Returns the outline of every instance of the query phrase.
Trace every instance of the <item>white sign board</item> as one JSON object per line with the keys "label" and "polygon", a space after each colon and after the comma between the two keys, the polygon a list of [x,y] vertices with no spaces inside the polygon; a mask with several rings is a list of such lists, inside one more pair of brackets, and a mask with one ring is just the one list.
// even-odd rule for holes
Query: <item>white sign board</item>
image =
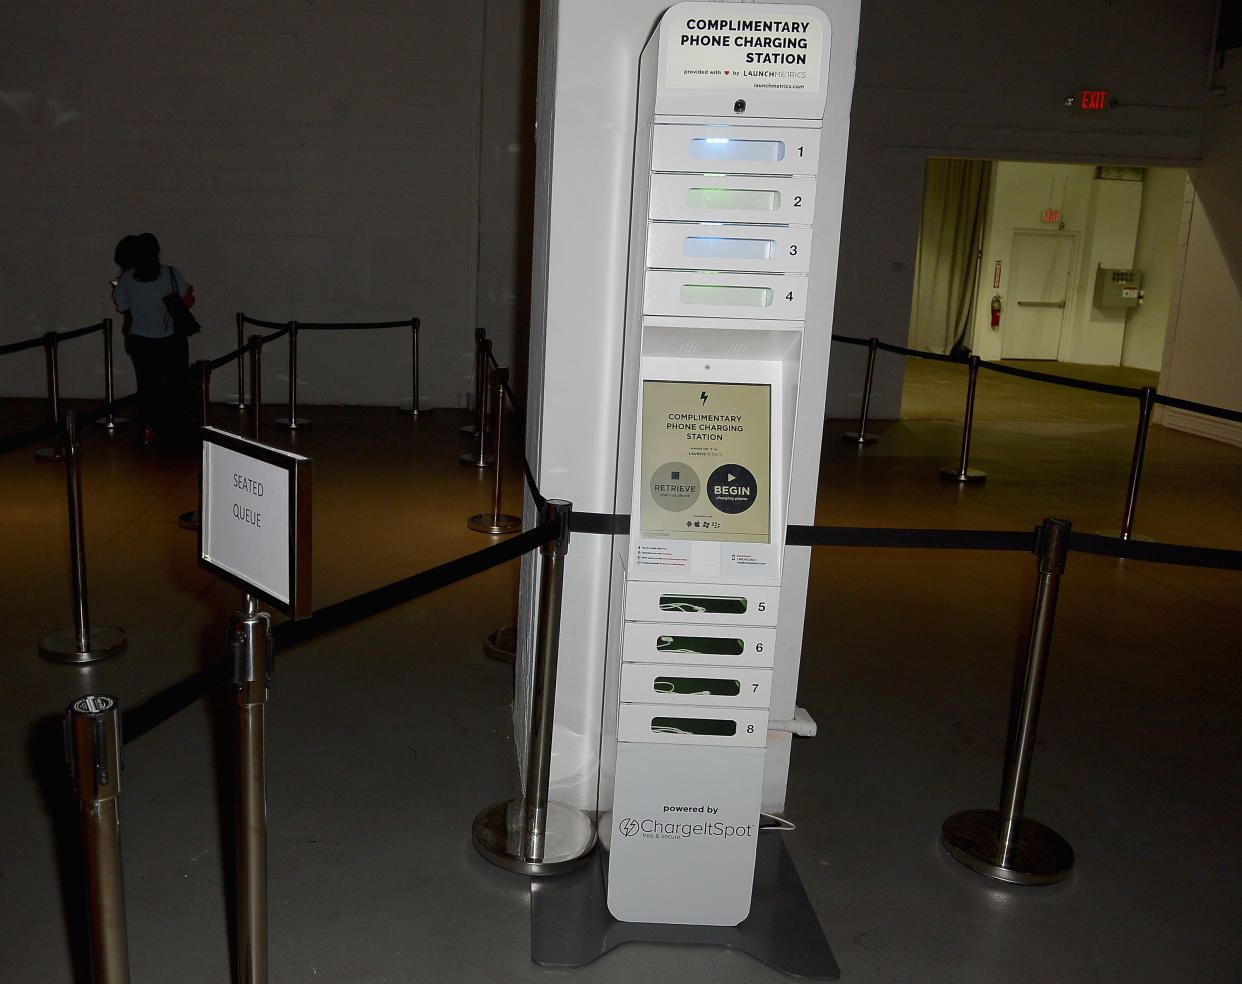
{"label": "white sign board", "polygon": [[710,6],[711,15],[705,15],[703,6],[676,7],[670,16],[678,18],[668,34],[664,85],[669,88],[704,88],[746,91],[751,90],[820,91],[824,38],[823,24],[817,13],[802,12],[809,8],[781,7],[777,15],[768,14],[762,6],[730,7]]}
{"label": "white sign board", "polygon": [[295,618],[310,614],[310,459],[210,427],[203,431],[202,496],[200,511],[200,564]]}

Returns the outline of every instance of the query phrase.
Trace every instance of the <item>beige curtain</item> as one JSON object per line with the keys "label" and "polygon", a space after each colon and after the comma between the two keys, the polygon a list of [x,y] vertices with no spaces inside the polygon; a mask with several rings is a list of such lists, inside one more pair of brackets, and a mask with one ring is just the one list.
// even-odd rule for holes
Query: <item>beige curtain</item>
{"label": "beige curtain", "polygon": [[925,188],[915,270],[909,340],[909,348],[946,355],[961,346],[969,326],[977,280],[977,252],[980,247],[991,174],[991,161],[928,159],[925,171]]}

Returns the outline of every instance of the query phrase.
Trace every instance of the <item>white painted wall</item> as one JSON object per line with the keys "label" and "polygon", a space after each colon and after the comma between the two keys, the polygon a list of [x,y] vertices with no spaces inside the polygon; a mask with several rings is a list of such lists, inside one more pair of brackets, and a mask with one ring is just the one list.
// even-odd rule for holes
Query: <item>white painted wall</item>
{"label": "white painted wall", "polygon": [[1149,168],[1145,174],[1134,264],[1144,274],[1143,302],[1138,308],[1129,310],[1125,325],[1122,350],[1122,366],[1160,371],[1174,282],[1178,275],[1178,243],[1187,181],[1185,170],[1177,168]]}
{"label": "white painted wall", "polygon": [[[0,342],[85,325],[111,313],[108,288],[113,244],[124,233],[152,231],[162,240],[164,259],[183,268],[195,285],[204,332],[193,341],[192,357],[216,355],[233,347],[233,313],[240,310],[267,320],[366,321],[422,317],[423,396],[434,404],[458,404],[470,390],[475,308],[506,358],[513,352],[514,321],[526,318],[522,243],[530,238],[518,158],[531,126],[520,110],[530,45],[522,44],[526,4],[484,0],[435,5],[392,0],[211,4],[174,0],[158,6],[128,0],[106,5],[20,0],[5,7],[6,53],[0,101],[0,224],[10,232],[0,243],[0,287],[6,300]],[[301,401],[396,404],[409,396],[409,333],[386,332],[301,336]],[[97,342],[78,342],[62,349],[66,395],[99,395]],[[42,374],[0,359],[0,394],[41,394]],[[267,394],[283,393],[284,347],[276,345],[265,362]],[[119,359],[119,393],[133,386],[128,359]],[[236,388],[227,373],[216,395]]]}
{"label": "white painted wall", "polygon": [[[194,353],[215,354],[231,344],[233,313],[240,309],[273,320],[423,318],[424,392],[434,403],[457,403],[468,392],[475,310],[506,358],[520,362],[524,352],[526,278],[521,247],[529,240],[531,120],[512,109],[535,57],[528,1],[477,0],[433,6],[424,0],[250,2],[216,6],[173,0],[157,8],[134,0],[93,7],[64,0],[16,0],[5,7],[6,55],[0,90],[0,225],[11,232],[0,245],[0,285],[7,301],[0,342],[90,323],[109,313],[110,252],[121,233],[151,229],[196,282],[205,329]],[[930,155],[1139,164],[1197,164],[1199,154],[1206,54],[1214,2],[1051,0],[1038,5],[978,3],[953,8],[925,0],[867,0],[862,12],[837,298],[837,331],[905,342],[925,158]],[[304,346],[302,400],[396,403],[407,396],[408,341],[395,332],[366,339],[317,336]],[[866,353],[838,344],[829,385],[829,413],[856,415]],[[0,394],[39,394],[43,388],[37,351],[0,361]],[[1097,118],[1074,117],[1060,102],[1084,81],[1110,89],[1124,106]],[[96,348],[64,351],[67,394],[99,394]],[[881,357],[872,408],[878,419],[899,414],[902,362]],[[275,349],[267,364],[269,394],[284,373]],[[482,182],[477,139],[480,100],[483,108]],[[128,54],[137,45],[143,52],[139,71]],[[1047,25],[1063,25],[1051,45]]]}
{"label": "white painted wall", "polygon": [[[1187,165],[1198,162],[1206,68],[1215,4],[1209,0],[1187,3],[1048,0],[1039,4],[979,3],[953,6],[905,0],[867,0],[863,12],[851,130],[836,326],[838,332],[906,344],[925,159],[929,156],[1151,165]],[[828,413],[848,417],[857,414],[866,350],[837,344],[829,381]],[[872,407],[875,418],[899,416],[902,360],[881,355]],[[1065,96],[1086,83],[1110,90],[1123,105],[1098,117],[1077,117],[1061,104]]]}
{"label": "white painted wall", "polygon": [[[1203,167],[1192,172],[1194,188],[1189,225],[1186,235],[1184,269],[1178,300],[1171,313],[1161,373],[1161,392],[1170,396],[1242,411],[1242,106],[1232,97],[1232,103],[1210,111],[1205,129]],[[1163,408],[1156,419],[1165,425],[1242,445],[1242,425],[1171,408]],[[1229,94],[1242,88],[1242,52],[1237,52],[1221,80]]]}
{"label": "white painted wall", "polygon": [[[966,340],[973,353],[987,360],[999,360],[1005,330],[1015,313],[1009,289],[1014,233],[1026,231],[1045,233],[1062,231],[1077,236],[1079,252],[1088,226],[1090,196],[1095,169],[1094,165],[1055,164],[999,161],[994,165],[990,206],[984,232],[980,284],[973,319],[973,336]],[[1072,320],[1076,313],[1075,301],[1079,270],[1076,262],[1071,268],[1071,278],[1067,293],[1066,320]],[[1001,323],[995,330],[991,326],[991,299],[1000,293],[1002,306]],[[1041,217],[1046,208],[1057,208],[1061,214],[1059,223],[1043,223]],[[1001,263],[1000,286],[995,288],[995,263]]]}

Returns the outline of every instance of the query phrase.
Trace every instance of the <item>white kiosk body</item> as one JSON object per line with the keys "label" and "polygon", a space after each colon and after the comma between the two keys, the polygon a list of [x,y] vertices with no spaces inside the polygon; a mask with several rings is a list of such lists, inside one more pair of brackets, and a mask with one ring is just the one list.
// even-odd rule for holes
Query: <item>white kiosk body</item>
{"label": "white kiosk body", "polygon": [[[823,0],[815,4],[703,3],[610,5],[597,0],[551,0],[543,5],[539,117],[540,171],[528,456],[544,494],[573,500],[576,508],[630,515],[630,535],[611,539],[575,536],[567,557],[551,797],[598,813],[600,841],[608,851],[607,904],[616,919],[639,922],[734,926],[749,913],[760,811],[784,808],[810,549],[784,545],[786,525],[813,523],[858,23],[858,0]],[[624,102],[614,75],[631,84],[633,178],[623,189],[599,186],[600,167],[614,160]],[[529,669],[531,564],[524,565],[517,694]],[[583,250],[611,232],[628,240],[628,255]],[[608,39],[637,37],[642,63],[627,60]],[[521,740],[530,713],[518,698],[515,727]],[[599,439],[610,431],[617,436],[611,463]],[[573,299],[594,302],[571,319]]]}

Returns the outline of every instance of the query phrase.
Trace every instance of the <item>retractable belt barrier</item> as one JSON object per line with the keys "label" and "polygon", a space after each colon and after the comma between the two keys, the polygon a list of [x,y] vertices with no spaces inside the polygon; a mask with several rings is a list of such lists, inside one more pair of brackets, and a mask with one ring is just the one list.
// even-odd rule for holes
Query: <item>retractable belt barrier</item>
{"label": "retractable belt barrier", "polygon": [[941,477],[961,483],[980,482],[986,479],[986,473],[969,467],[969,460],[977,377],[980,368],[1016,377],[1051,383],[1072,388],[1139,399],[1140,407],[1129,478],[1127,484],[1120,535],[1123,542],[1131,539],[1148,434],[1154,405],[1161,405],[1242,423],[1242,412],[1158,394],[1153,387],[1135,388],[1071,378],[985,361],[974,355],[942,354],[915,350],[881,341],[874,337],[867,339],[833,333],[832,341],[868,347],[869,351],[857,430],[842,435],[843,440],[863,447],[880,439],[865,432],[870,403],[876,352],[880,350],[904,356],[966,365],[969,370],[960,459],[957,466],[946,466],[941,469]]}

